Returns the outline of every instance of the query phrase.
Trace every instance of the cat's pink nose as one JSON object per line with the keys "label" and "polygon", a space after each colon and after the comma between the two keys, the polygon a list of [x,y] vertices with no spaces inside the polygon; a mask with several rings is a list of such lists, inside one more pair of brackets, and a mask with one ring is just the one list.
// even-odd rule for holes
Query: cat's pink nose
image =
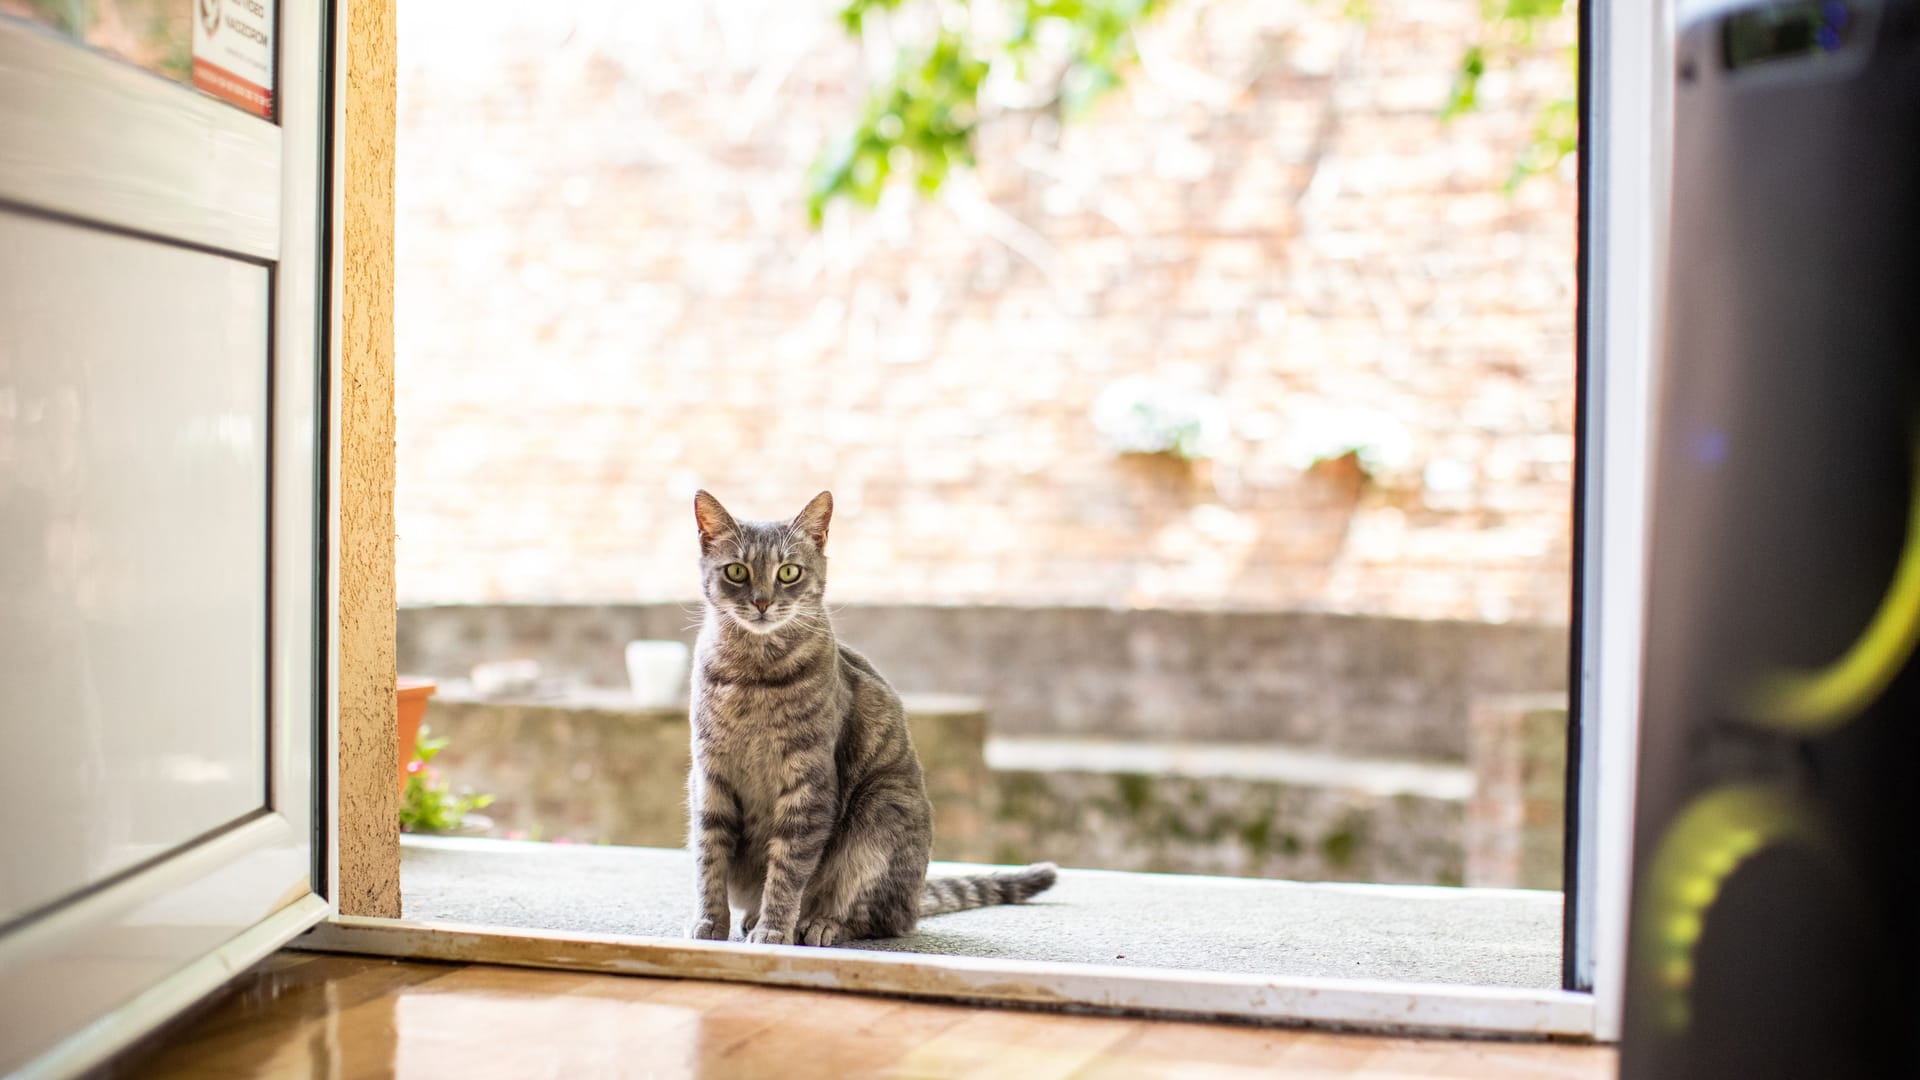
{"label": "cat's pink nose", "polygon": [[754,601],[756,608],[764,615],[769,605],[769,600],[756,598]]}

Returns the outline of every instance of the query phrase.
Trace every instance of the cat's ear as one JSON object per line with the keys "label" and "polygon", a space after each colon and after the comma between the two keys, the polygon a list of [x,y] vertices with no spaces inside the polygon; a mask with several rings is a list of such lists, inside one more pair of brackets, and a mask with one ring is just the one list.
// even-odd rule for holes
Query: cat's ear
{"label": "cat's ear", "polygon": [[791,527],[800,531],[810,538],[817,549],[824,553],[826,546],[832,510],[832,497],[830,491],[823,491],[813,498],[792,522]]}
{"label": "cat's ear", "polygon": [[694,503],[695,515],[703,553],[707,551],[716,540],[733,534],[738,529],[734,519],[716,498],[704,490],[696,492]]}

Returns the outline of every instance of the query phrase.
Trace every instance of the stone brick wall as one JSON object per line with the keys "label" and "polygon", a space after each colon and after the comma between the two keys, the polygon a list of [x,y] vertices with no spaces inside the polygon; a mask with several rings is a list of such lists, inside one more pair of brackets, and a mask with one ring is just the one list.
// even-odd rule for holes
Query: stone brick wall
{"label": "stone brick wall", "polygon": [[[1437,116],[1462,47],[1476,34],[1480,0],[1380,0],[1364,26],[1310,0],[1186,0],[1145,36],[1148,66],[1087,122],[1058,129],[1044,115],[1006,115],[987,127],[980,175],[937,204],[908,198],[808,230],[803,169],[857,108],[863,59],[830,17],[838,3],[412,0],[402,5],[398,190],[398,534],[402,602],[673,600],[692,596],[690,494],[704,484],[746,516],[790,515],[821,487],[837,492],[835,595],[844,601],[1336,610],[1412,616],[1563,623],[1568,615],[1575,195],[1567,173],[1501,189],[1543,103],[1571,91],[1570,22],[1547,33],[1516,70],[1488,77],[1481,111],[1446,124]],[[1089,420],[1101,392],[1132,375],[1216,402],[1226,429],[1209,461],[1120,456]]]}
{"label": "stone brick wall", "polygon": [[[1483,697],[1565,690],[1568,665],[1567,634],[1562,628],[1292,612],[1240,613],[911,605],[848,605],[834,616],[839,636],[867,654],[903,693],[976,695],[985,701],[995,734],[1065,734],[1123,739],[1270,742],[1351,754],[1466,761],[1470,710]],[[456,680],[482,662],[531,658],[560,686],[625,687],[624,646],[630,640],[672,637],[691,642],[695,619],[679,604],[648,605],[456,605],[402,609],[399,619],[400,668],[408,674]]]}
{"label": "stone brick wall", "polygon": [[1559,889],[1563,878],[1565,846],[1564,816],[1567,799],[1568,710],[1565,696],[1524,695],[1476,701],[1471,712],[1469,760],[1476,783],[1466,808],[1466,884]]}

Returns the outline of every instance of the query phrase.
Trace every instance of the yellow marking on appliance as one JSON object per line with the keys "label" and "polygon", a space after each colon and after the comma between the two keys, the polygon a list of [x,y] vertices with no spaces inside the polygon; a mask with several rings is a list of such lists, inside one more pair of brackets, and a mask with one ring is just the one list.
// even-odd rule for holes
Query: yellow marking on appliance
{"label": "yellow marking on appliance", "polygon": [[1689,993],[1694,972],[1694,955],[1709,912],[1726,881],[1741,864],[1765,849],[1790,842],[1817,853],[1831,850],[1829,835],[1810,809],[1786,792],[1756,783],[1716,788],[1698,797],[1674,819],[1657,850],[1639,900],[1641,909],[1634,947],[1639,953],[1640,991],[1652,997],[1654,1014],[1671,1032],[1684,1029],[1690,1016]]}
{"label": "yellow marking on appliance", "polygon": [[1836,729],[1857,716],[1886,690],[1920,643],[1920,442],[1914,448],[1913,483],[1905,542],[1891,583],[1867,628],[1841,658],[1820,669],[1772,672],[1762,678],[1747,697],[1742,711],[1755,721],[1792,732],[1818,733]]}

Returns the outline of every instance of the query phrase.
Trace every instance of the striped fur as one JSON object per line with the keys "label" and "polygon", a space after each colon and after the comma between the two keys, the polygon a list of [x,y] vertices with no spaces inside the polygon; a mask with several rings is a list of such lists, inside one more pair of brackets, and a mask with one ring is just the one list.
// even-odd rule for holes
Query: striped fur
{"label": "striped fur", "polygon": [[921,916],[938,915],[996,905],[1022,902],[1052,886],[1056,879],[1056,867],[1049,861],[1015,870],[968,876],[933,879],[928,880],[922,893],[920,911]]}
{"label": "striped fur", "polygon": [[743,910],[741,930],[751,942],[822,945],[908,933],[920,916],[1023,900],[1052,885],[1055,870],[1047,863],[1019,871],[929,882],[926,875],[932,840],[932,812],[899,697],[866,658],[836,640],[823,602],[831,496],[824,492],[789,522],[736,522],[710,494],[696,496],[705,615],[696,647],[691,692],[693,767],[689,778],[690,846],[695,856],[699,909],[689,934],[697,938],[728,939],[735,907]]}

